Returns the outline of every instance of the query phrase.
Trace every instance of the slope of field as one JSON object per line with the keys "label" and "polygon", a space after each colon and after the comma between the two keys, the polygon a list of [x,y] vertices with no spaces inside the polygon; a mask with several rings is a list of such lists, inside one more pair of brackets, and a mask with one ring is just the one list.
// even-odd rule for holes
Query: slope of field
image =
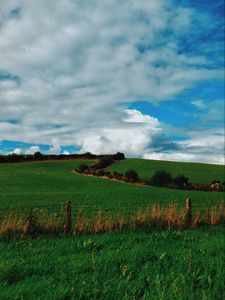
{"label": "slope of field", "polygon": [[189,181],[195,183],[201,183],[210,184],[214,180],[220,180],[222,183],[225,179],[225,171],[224,166],[220,165],[205,164],[195,163],[173,162],[169,161],[147,160],[143,159],[135,159],[126,159],[118,162],[109,167],[108,170],[112,172],[115,171],[120,172],[124,174],[127,170],[132,169],[136,171],[141,179],[146,180],[151,178],[155,171],[162,170],[169,172],[174,176],[182,174],[189,178]]}
{"label": "slope of field", "polygon": [[[151,204],[158,203],[163,205],[167,205],[172,202],[178,203],[179,206],[183,206],[187,197],[192,197],[194,210],[204,207],[206,205],[217,203],[224,199],[224,193],[191,191],[185,191],[172,189],[143,186],[138,186],[85,175],[76,174],[72,171],[83,161],[53,161],[29,163],[9,164],[0,164],[0,214],[4,214],[11,208],[16,208],[17,211],[27,209],[31,207],[47,209],[50,212],[55,212],[64,207],[65,201],[71,200],[74,208],[78,208],[82,206],[84,210],[91,214],[97,210],[117,211],[122,210],[126,215],[140,207],[146,207]],[[93,163],[90,161],[85,161],[85,163]],[[127,160],[126,163],[131,160]]]}
{"label": "slope of field", "polygon": [[[45,236],[41,238],[22,240],[13,240],[15,236],[1,237],[0,244],[0,299],[10,300],[21,299],[137,299],[220,299],[223,294],[223,284],[224,274],[222,266],[224,259],[224,227],[217,226],[185,231],[140,230],[135,232],[129,231],[118,233],[108,233],[92,235],[83,235],[69,238]],[[99,210],[115,213],[121,210],[128,215],[133,212],[139,207],[146,207],[150,204],[157,203],[164,205],[174,202],[183,207],[186,197],[192,197],[194,210],[223,201],[224,193],[189,191],[133,185],[74,173],[73,170],[81,163],[91,164],[93,161],[73,161],[54,161],[0,165],[0,219],[11,210],[16,213],[27,213],[31,207],[51,213],[56,214],[62,209],[65,213],[65,200],[72,200],[73,209],[81,207],[90,215]]]}
{"label": "slope of field", "polygon": [[29,300],[36,299],[51,300],[62,299],[161,299],[167,300],[176,299],[224,299],[224,271],[222,267],[224,260],[224,233],[222,227],[208,227],[210,228],[178,232],[167,231],[112,233],[98,235],[82,236],[74,238],[44,238],[6,243],[0,241],[0,299],[8,300],[19,299]]}

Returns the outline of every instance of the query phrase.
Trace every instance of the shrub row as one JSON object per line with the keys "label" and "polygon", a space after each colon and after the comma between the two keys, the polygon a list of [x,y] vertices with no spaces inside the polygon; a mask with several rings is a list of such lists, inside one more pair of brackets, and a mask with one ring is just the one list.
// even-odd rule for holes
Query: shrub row
{"label": "shrub row", "polygon": [[172,178],[172,176],[170,173],[163,170],[159,170],[161,171],[156,171],[149,181],[149,184],[155,186],[165,186],[174,185],[180,187],[186,187],[188,184],[188,178],[183,175],[182,174],[177,176],[174,178]]}
{"label": "shrub row", "polygon": [[174,179],[170,173],[163,170],[160,171],[156,171],[150,180],[145,182],[145,184],[147,184],[155,186],[165,187],[183,189],[193,190],[208,191],[220,191],[224,190],[224,182],[221,186],[220,181],[216,180],[214,181],[210,184],[190,183],[188,178],[182,174],[176,176]]}
{"label": "shrub row", "polygon": [[[212,184],[202,184],[190,183],[188,178],[182,174],[175,176],[177,177],[173,177],[170,173],[163,170],[156,171],[150,179],[145,181],[140,181],[138,174],[135,170],[126,170],[125,174],[119,173],[115,171],[112,173],[99,168],[99,166],[104,165],[104,168],[113,162],[109,159],[100,160],[97,164],[93,165],[89,168],[88,166],[83,164],[79,166],[76,170],[77,172],[82,173],[88,174],[96,176],[103,176],[107,177],[111,179],[115,179],[127,182],[138,183],[138,182],[147,185],[155,186],[160,187],[165,187],[177,189],[209,191],[215,190],[216,191],[220,191],[224,190],[224,183],[222,187],[219,181],[213,181]],[[215,184],[220,188],[214,189],[211,185]]]}

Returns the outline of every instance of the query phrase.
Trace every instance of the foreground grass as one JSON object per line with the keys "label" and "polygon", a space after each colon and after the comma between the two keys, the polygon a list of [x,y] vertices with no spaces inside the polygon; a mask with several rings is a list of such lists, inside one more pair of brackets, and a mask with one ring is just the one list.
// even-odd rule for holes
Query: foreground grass
{"label": "foreground grass", "polygon": [[223,267],[224,259],[224,227],[209,227],[196,230],[182,231],[166,231],[110,233],[95,235],[86,235],[70,238],[44,238],[21,241],[7,242],[0,242],[0,299],[123,299],[208,299],[219,300],[224,298],[224,271]]}
{"label": "foreground grass", "polygon": [[155,172],[160,170],[164,170],[171,173],[174,177],[180,174],[182,174],[188,177],[190,182],[195,183],[199,183],[210,184],[214,180],[219,180],[222,182],[225,180],[224,175],[224,165],[217,165],[197,163],[174,162],[168,161],[147,160],[143,159],[131,159],[126,159],[118,162],[109,167],[108,170],[112,172],[115,171],[120,172],[124,174],[127,170],[132,169],[138,172],[139,176],[142,180],[149,180]]}
{"label": "foreground grass", "polygon": [[91,161],[86,161],[74,160],[72,161],[52,161],[28,163],[10,164],[0,164],[0,219],[6,215],[10,209],[15,209],[19,211],[29,210],[31,208],[38,208],[46,210],[50,213],[58,213],[61,209],[64,211],[65,201],[71,200],[74,210],[79,207],[83,207],[90,215],[97,211],[117,212],[121,210],[126,214],[131,214],[139,208],[145,208],[153,203],[168,206],[169,203],[176,203],[179,207],[184,207],[186,197],[192,198],[193,206],[194,211],[209,206],[219,203],[224,200],[224,193],[177,190],[172,189],[132,185],[94,177],[76,174],[72,171],[82,163],[91,164]]}

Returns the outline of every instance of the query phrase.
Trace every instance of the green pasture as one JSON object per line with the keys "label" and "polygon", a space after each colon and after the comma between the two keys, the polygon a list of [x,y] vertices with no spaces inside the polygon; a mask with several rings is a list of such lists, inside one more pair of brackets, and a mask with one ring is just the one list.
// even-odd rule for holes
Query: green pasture
{"label": "green pasture", "polygon": [[[67,200],[71,200],[74,209],[82,207],[87,213],[91,214],[97,210],[110,211],[116,212],[123,211],[126,215],[140,207],[147,207],[148,205],[157,203],[163,205],[167,205],[174,202],[183,207],[187,197],[192,197],[194,210],[203,208],[206,205],[218,203],[224,199],[224,193],[191,191],[179,190],[146,186],[141,186],[130,184],[89,176],[74,173],[73,170],[81,163],[91,164],[91,161],[81,161],[73,160],[71,161],[53,161],[26,163],[10,164],[0,164],[0,215],[3,215],[11,209],[15,209],[19,211],[32,208],[41,208],[46,209],[50,212],[55,212],[64,208],[64,204]],[[118,165],[131,162],[129,168],[133,168],[132,161],[128,159]],[[217,169],[213,165],[212,170]]]}
{"label": "green pasture", "polygon": [[[224,272],[222,267],[224,260],[224,228],[221,226],[179,231],[141,230],[135,232],[129,231],[118,233],[108,233],[92,235],[83,235],[69,238],[44,236],[34,239],[16,240],[16,236],[0,238],[0,299],[9,300],[27,299],[31,300],[36,299],[51,300],[68,299],[154,299],[209,299],[218,300],[223,299],[224,287]],[[183,208],[187,196],[192,198],[195,212],[209,205],[221,202],[224,198],[224,193],[210,192],[188,191],[135,185],[89,176],[73,173],[80,163],[91,164],[93,161],[52,161],[11,164],[0,164],[0,219],[10,212],[17,213],[26,213],[32,208],[50,213],[65,212],[65,202],[71,199],[74,213],[81,206],[87,214],[91,215],[100,210],[114,213],[121,212],[128,215],[141,207],[146,207],[151,204],[167,205],[171,203],[176,203]],[[212,166],[212,172],[216,166]],[[129,169],[133,168],[130,164]]]}
{"label": "green pasture", "polygon": [[224,232],[222,227],[210,227],[196,230],[182,231],[166,231],[113,233],[94,235],[87,235],[71,238],[55,238],[49,237],[22,241],[0,242],[0,299],[9,300],[23,299],[28,300],[40,299],[45,300],[74,299],[102,299],[106,300],[121,299],[161,299],[165,300],[178,299],[198,300],[208,299],[219,300],[224,299],[224,271],[223,267],[224,259]]}
{"label": "green pasture", "polygon": [[112,172],[115,171],[120,172],[124,174],[127,170],[132,169],[136,171],[141,179],[145,180],[149,180],[156,171],[160,170],[164,170],[171,173],[174,176],[182,174],[189,178],[189,182],[196,183],[201,183],[210,184],[214,180],[220,180],[222,184],[225,179],[225,171],[224,166],[220,165],[205,164],[199,163],[191,163],[179,162],[163,161],[151,160],[139,159],[135,159],[126,159],[118,162],[109,167],[108,170]]}

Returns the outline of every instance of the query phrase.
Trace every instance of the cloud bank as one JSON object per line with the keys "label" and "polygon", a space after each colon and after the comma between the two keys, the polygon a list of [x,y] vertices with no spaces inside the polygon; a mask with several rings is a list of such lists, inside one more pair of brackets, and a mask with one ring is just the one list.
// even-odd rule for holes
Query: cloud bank
{"label": "cloud bank", "polygon": [[[146,100],[156,104],[170,99],[201,81],[219,79],[224,75],[218,67],[208,67],[210,63],[208,57],[199,53],[190,53],[183,51],[180,43],[183,37],[193,31],[196,21],[200,15],[192,8],[175,4],[175,1],[157,0],[124,1],[114,0],[101,2],[97,1],[76,1],[68,0],[44,1],[9,0],[0,2],[0,103],[1,107],[0,124],[0,139],[19,140],[36,145],[40,143],[51,144],[50,152],[60,152],[60,145],[75,145],[83,151],[104,152],[124,151],[129,156],[148,156],[150,152],[160,151],[165,141],[166,130],[162,126],[160,120],[133,110],[127,110],[129,104],[137,100]],[[205,106],[197,99],[193,104],[200,108]],[[172,142],[168,150],[175,150]],[[154,143],[160,140],[160,146]]]}

